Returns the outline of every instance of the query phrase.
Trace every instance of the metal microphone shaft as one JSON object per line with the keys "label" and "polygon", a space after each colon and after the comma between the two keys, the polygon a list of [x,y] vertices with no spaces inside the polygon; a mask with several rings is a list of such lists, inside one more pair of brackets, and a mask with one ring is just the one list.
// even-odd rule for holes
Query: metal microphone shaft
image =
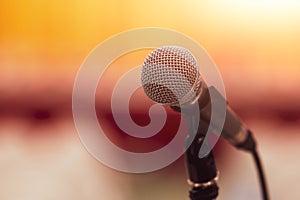
{"label": "metal microphone shaft", "polygon": [[[251,151],[255,150],[255,142],[249,129],[245,125],[232,110],[227,104],[226,113],[224,125],[222,129],[221,136],[228,140],[231,144],[240,149]],[[201,109],[200,121],[204,121],[209,124],[210,122],[214,126],[219,126],[218,121],[211,121],[211,108],[212,104],[211,103],[210,92],[213,93],[216,101],[226,101],[224,97],[212,86],[208,89],[206,85],[202,84],[202,93],[199,97],[197,101],[199,105],[200,111]]]}

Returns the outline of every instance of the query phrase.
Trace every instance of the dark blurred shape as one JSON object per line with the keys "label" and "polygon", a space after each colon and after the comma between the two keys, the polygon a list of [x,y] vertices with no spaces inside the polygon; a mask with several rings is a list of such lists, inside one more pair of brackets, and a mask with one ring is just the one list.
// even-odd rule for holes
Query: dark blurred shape
{"label": "dark blurred shape", "polygon": [[[13,118],[23,118],[32,121],[48,121],[63,118],[68,118],[72,117],[72,102],[71,95],[62,96],[61,94],[52,94],[50,98],[45,98],[44,94],[40,94],[37,92],[33,95],[22,94],[14,96],[6,96],[5,93],[0,96],[0,118],[12,117]],[[239,104],[230,104],[237,113],[245,120],[255,118],[271,119],[281,123],[287,123],[289,124],[298,123],[300,119],[300,106],[299,104],[280,102],[283,106],[279,106],[276,104],[267,105],[263,100],[262,102],[243,102]],[[148,110],[148,103],[142,108],[135,108],[130,110],[130,113],[134,121],[141,126],[148,124],[150,120],[146,110]],[[100,105],[100,103],[96,101],[97,114],[104,115],[108,113],[109,109],[102,110],[107,105]],[[111,115],[109,120],[113,120]],[[131,107],[135,107],[135,105],[130,105]],[[168,114],[172,114],[172,110],[171,112]],[[102,116],[105,118],[108,116]]]}
{"label": "dark blurred shape", "polygon": [[[114,120],[113,116],[111,112],[105,113],[101,113],[101,109],[98,109],[97,112],[99,122],[102,128],[111,142],[123,149],[127,150],[127,151],[143,153],[154,151],[159,149],[163,147],[171,141],[176,134],[178,129],[178,124],[180,124],[180,115],[169,109],[167,109],[167,115],[168,115],[166,123],[162,129],[158,133],[153,136],[149,138],[136,138],[129,135],[123,132],[116,124]],[[141,126],[150,123],[148,113],[131,113],[131,116],[134,121]],[[128,117],[125,114],[124,117]],[[121,115],[123,113],[118,113]]]}
{"label": "dark blurred shape", "polygon": [[39,91],[32,91],[28,94],[24,93],[11,95],[4,93],[4,95],[0,96],[0,117],[3,118],[9,117],[10,118],[20,118],[31,121],[45,122],[48,121],[57,120],[61,118],[67,118],[71,117],[72,113],[71,106],[71,96],[66,92],[67,95],[61,95],[61,93],[51,93],[51,95],[46,93],[42,93]]}
{"label": "dark blurred shape", "polygon": [[36,109],[38,110],[33,110],[32,114],[35,119],[38,120],[46,120],[51,118],[52,116],[51,110],[49,109]]}
{"label": "dark blurred shape", "polygon": [[279,120],[283,121],[285,123],[298,123],[300,119],[300,109],[278,109],[278,111],[276,113],[277,117],[278,115]]}

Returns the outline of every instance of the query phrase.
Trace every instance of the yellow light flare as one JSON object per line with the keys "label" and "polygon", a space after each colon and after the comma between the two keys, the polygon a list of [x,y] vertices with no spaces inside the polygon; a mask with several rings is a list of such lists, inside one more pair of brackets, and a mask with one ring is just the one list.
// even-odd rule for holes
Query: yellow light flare
{"label": "yellow light flare", "polygon": [[1,75],[13,68],[23,74],[30,73],[40,75],[39,71],[51,71],[55,72],[64,70],[64,74],[71,70],[73,75],[83,60],[95,46],[112,35],[135,27],[155,26],[174,29],[188,35],[196,40],[206,48],[221,69],[238,69],[242,66],[251,70],[264,71],[275,69],[281,72],[287,69],[299,73],[300,41],[300,1],[286,0],[222,0],[202,1],[196,0],[184,1],[174,0],[154,1],[133,0],[123,1],[119,0],[101,1],[87,0],[63,1],[14,0],[1,2],[0,11],[0,63]]}

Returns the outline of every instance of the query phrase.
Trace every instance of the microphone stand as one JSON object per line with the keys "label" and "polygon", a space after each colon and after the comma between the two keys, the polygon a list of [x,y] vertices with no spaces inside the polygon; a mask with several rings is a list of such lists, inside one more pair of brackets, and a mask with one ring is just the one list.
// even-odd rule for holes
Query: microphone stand
{"label": "microphone stand", "polygon": [[[195,133],[195,121],[194,116],[190,113],[181,113],[184,117],[188,125],[188,130],[189,134],[186,140],[186,145],[191,144],[187,149],[185,153],[186,166],[188,174],[188,183],[191,187],[189,192],[189,196],[191,200],[213,200],[217,198],[218,194],[218,184],[217,186],[218,172],[215,163],[215,161],[212,150],[206,157],[199,158],[199,152],[204,140],[205,135],[208,128],[208,123],[202,120],[199,126],[195,138],[191,142],[191,135]],[[179,107],[171,106],[172,109],[178,112],[182,112]]]}

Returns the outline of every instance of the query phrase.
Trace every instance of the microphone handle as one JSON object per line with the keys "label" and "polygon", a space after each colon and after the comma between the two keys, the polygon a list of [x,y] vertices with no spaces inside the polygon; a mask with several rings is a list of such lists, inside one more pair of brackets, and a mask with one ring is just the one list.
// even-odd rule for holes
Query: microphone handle
{"label": "microphone handle", "polygon": [[[253,151],[256,145],[251,132],[239,118],[231,108],[227,104],[226,110],[225,121],[222,129],[221,136],[229,141],[233,145],[238,148],[248,151]],[[219,123],[218,116],[220,119],[217,112],[217,120],[211,122],[211,110],[212,106],[210,97],[213,96],[215,101],[222,101],[227,103],[226,99],[223,97],[215,87],[211,86],[210,88],[204,87],[203,95],[198,99],[198,102],[201,114],[200,117],[200,121],[204,121],[209,124],[211,123],[212,126],[218,127]]]}

